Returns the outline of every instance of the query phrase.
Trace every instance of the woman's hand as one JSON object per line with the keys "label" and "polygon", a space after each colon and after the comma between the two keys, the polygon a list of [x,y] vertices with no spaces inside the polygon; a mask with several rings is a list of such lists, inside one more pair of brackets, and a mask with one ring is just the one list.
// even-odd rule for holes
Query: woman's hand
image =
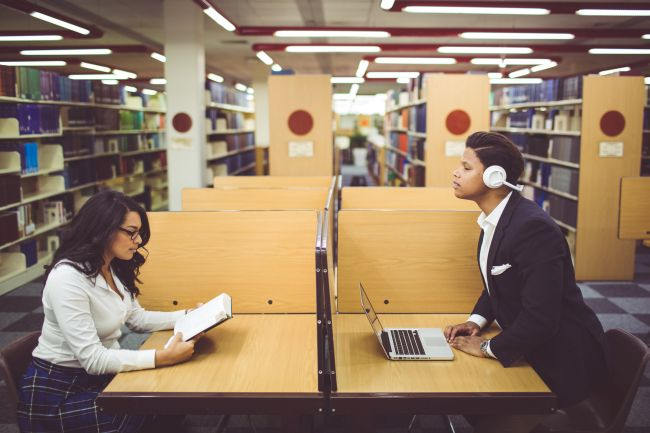
{"label": "woman's hand", "polygon": [[189,360],[194,352],[195,339],[192,339],[186,342],[182,341],[182,333],[176,333],[166,349],[156,350],[155,357],[155,366],[158,367],[177,364]]}

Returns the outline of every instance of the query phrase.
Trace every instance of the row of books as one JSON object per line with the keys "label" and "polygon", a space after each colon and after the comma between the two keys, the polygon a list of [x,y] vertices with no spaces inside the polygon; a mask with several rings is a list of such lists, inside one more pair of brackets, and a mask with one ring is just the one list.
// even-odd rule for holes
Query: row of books
{"label": "row of books", "polygon": [[241,129],[254,127],[254,121],[251,119],[246,119],[243,114],[244,113],[238,112],[226,111],[215,108],[206,108],[206,131],[210,132],[217,131],[221,131],[229,129]]}
{"label": "row of books", "polygon": [[34,233],[38,226],[60,224],[67,221],[66,213],[63,202],[59,200],[47,200],[23,205],[7,211],[0,212],[0,221],[2,221],[2,226],[0,236],[0,246],[13,242],[23,237],[28,236]]}
{"label": "row of books", "polygon": [[565,132],[568,131],[574,131],[579,132],[581,127],[581,111],[579,108],[571,110],[569,109],[540,109],[530,108],[511,112],[499,111],[493,111],[491,114],[491,126],[496,127],[519,128],[528,128],[536,130]]}
{"label": "row of books", "polygon": [[397,91],[393,90],[389,90],[387,94],[386,109],[389,110],[398,106],[407,104],[414,101],[420,100],[424,98],[426,89],[425,82],[425,74],[421,74],[416,78],[410,79],[406,85],[404,90]]}
{"label": "row of books", "polygon": [[580,159],[580,138],[571,136],[556,136],[550,137],[543,135],[530,135],[514,133],[507,135],[519,149],[523,153],[546,158],[550,158],[575,163],[579,163]]}
{"label": "row of books", "polygon": [[21,185],[21,180],[19,176],[11,175],[0,175],[0,208],[12,204],[18,203],[22,200]]}
{"label": "row of books", "polygon": [[0,152],[18,152],[20,156],[21,168],[21,172],[24,174],[38,172],[39,170],[39,160],[38,143],[34,141],[30,142],[0,142]]}
{"label": "row of books", "polygon": [[524,174],[525,179],[532,183],[558,191],[576,196],[578,195],[579,181],[579,170],[535,161],[527,161],[525,165]]}
{"label": "row of books", "polygon": [[[386,165],[391,167],[397,171],[404,179],[407,179],[410,186],[424,186],[425,180],[425,174],[424,167],[413,165],[410,160],[402,155],[392,152],[386,152]],[[396,181],[395,178],[399,179],[391,169],[387,167],[387,183],[390,185],[400,185],[400,182]]]}
{"label": "row of books", "polygon": [[425,161],[425,138],[413,136],[397,132],[391,132],[389,136],[389,146],[397,149],[409,155],[410,159],[416,159],[421,161]]}
{"label": "row of books", "polygon": [[18,120],[18,133],[21,135],[59,133],[60,119],[59,107],[34,104],[30,104],[0,103],[0,119],[8,119],[13,118]]}
{"label": "row of books", "polygon": [[208,142],[206,146],[206,157],[215,157],[237,150],[252,147],[254,146],[254,133],[247,133],[245,134],[232,134],[224,136],[217,140]]}
{"label": "row of books", "polygon": [[[238,175],[251,174],[255,169],[255,152],[244,152],[239,154],[233,155],[223,159],[219,159],[217,164],[209,164],[206,169],[205,176],[205,180],[207,184],[213,184],[213,178],[217,176],[224,176],[237,174]],[[239,170],[252,164],[253,164],[251,168],[243,172],[239,172]]]}
{"label": "row of books", "polygon": [[106,136],[72,135],[67,135],[57,140],[63,145],[63,154],[65,158],[93,155],[101,155],[106,153],[127,152],[152,149],[162,149],[164,143],[160,134],[147,134],[146,136],[141,134],[130,134],[128,135]]}
{"label": "row of books", "polygon": [[210,80],[206,80],[206,94],[207,100],[211,102],[227,104],[239,106],[246,108],[250,106],[246,93],[233,89],[221,83],[217,83]]}
{"label": "row of books", "polygon": [[548,79],[539,84],[533,84],[509,86],[493,89],[490,96],[492,105],[502,105],[532,102],[542,102],[572,99],[578,99],[582,97],[582,76]]}
{"label": "row of books", "polygon": [[[577,202],[545,191],[528,186],[526,186],[522,192],[522,196],[534,201],[552,217],[561,222],[575,228],[577,224]],[[568,240],[572,251],[574,252],[575,246],[575,234],[572,234]]]}
{"label": "row of books", "polygon": [[391,128],[403,128],[417,132],[426,132],[426,105],[422,105],[414,106],[395,111],[388,113],[388,121]]}

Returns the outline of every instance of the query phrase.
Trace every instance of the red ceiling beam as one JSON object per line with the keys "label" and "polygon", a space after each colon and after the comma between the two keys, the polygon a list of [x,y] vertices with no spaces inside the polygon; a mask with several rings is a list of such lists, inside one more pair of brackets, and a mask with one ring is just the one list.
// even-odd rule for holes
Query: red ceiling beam
{"label": "red ceiling beam", "polygon": [[429,0],[396,0],[389,12],[401,12],[406,6],[432,6],[455,7],[493,7],[516,8],[542,8],[550,10],[550,14],[573,14],[580,9],[604,9],[619,10],[646,9],[650,8],[649,2],[599,2],[589,1],[585,2],[569,1],[556,1],[552,2],[548,1],[510,1],[476,0],[471,1],[463,0],[431,1]]}
{"label": "red ceiling beam", "polygon": [[[443,44],[387,44],[367,42],[353,44],[349,43],[328,43],[296,44],[285,43],[281,44],[277,43],[260,43],[251,45],[254,51],[284,51],[286,47],[291,46],[357,46],[361,45],[376,46],[380,47],[383,52],[410,51],[422,51],[437,52],[438,47],[445,46],[466,47],[485,46],[529,47],[536,53],[587,53],[590,48],[650,48],[650,44],[647,43],[642,45],[637,44],[619,45],[607,44],[591,45],[561,44],[548,45],[520,44],[510,44],[504,45],[503,43],[489,44],[484,43],[480,44],[457,44],[453,43]],[[495,57],[494,56],[499,54],[470,54],[474,57],[482,55]],[[446,56],[454,56],[454,54],[443,53]],[[520,56],[515,54],[511,54],[508,56]]]}
{"label": "red ceiling beam", "polygon": [[212,0],[192,0],[193,2],[199,6],[204,10],[211,8],[215,10],[222,16],[228,20],[231,23],[238,29],[238,27],[235,23],[230,17],[225,14],[224,14],[222,10],[213,4]]}
{"label": "red ceiling beam", "polygon": [[[464,28],[437,28],[433,27],[421,28],[372,27],[306,27],[288,26],[286,27],[241,27],[237,29],[236,33],[243,36],[273,36],[276,31],[283,30],[341,31],[385,31],[396,37],[453,37],[465,32],[502,32],[525,33],[531,32],[538,33],[572,33],[578,38],[639,38],[650,31],[641,29],[623,29],[617,28],[613,29],[575,28]],[[377,40],[363,38],[364,41]]]}
{"label": "red ceiling beam", "polygon": [[[26,14],[30,14],[33,12],[38,12],[70,23],[87,29],[89,30],[89,34],[85,35],[63,29],[52,32],[54,34],[59,34],[66,38],[96,39],[103,37],[103,32],[98,27],[82,22],[70,17],[40,6],[35,5],[27,1],[21,0],[0,0],[0,4],[15,10]],[[13,32],[7,32],[7,34],[16,34]],[[33,30],[30,34],[34,34]]]}

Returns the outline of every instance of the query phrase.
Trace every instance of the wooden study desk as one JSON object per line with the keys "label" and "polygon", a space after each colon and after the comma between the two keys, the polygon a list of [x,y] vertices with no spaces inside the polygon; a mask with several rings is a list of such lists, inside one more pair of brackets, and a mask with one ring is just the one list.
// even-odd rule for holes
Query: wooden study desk
{"label": "wooden study desk", "polygon": [[[314,314],[238,314],[232,319],[208,332],[195,346],[196,352],[189,361],[169,367],[121,373],[117,375],[98,397],[97,402],[104,410],[117,413],[177,414],[204,414],[209,413],[238,414],[282,414],[294,416],[317,413],[324,405],[323,394],[318,392],[318,381],[316,319]],[[155,332],[141,348],[162,348],[171,335],[171,331]]]}
{"label": "wooden study desk", "polygon": [[[386,359],[364,314],[339,314],[333,316],[333,327],[337,391],[331,394],[331,407],[336,413],[355,414],[392,414],[396,413],[423,414],[550,413],[556,402],[555,396],[527,363],[505,369],[497,360],[476,357],[454,350],[455,359],[451,361],[393,361]],[[468,316],[464,314],[382,314],[380,319],[384,327],[441,327],[466,321]],[[485,335],[494,335],[498,331],[494,327]]]}

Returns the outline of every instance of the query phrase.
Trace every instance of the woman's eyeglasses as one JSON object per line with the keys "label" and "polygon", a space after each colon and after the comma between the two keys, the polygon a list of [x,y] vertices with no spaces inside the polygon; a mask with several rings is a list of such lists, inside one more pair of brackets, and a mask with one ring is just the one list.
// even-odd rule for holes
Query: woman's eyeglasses
{"label": "woman's eyeglasses", "polygon": [[118,227],[119,230],[125,233],[129,236],[131,240],[135,240],[140,234],[140,231],[138,230],[132,231],[134,230],[129,230],[125,228],[121,227]]}

